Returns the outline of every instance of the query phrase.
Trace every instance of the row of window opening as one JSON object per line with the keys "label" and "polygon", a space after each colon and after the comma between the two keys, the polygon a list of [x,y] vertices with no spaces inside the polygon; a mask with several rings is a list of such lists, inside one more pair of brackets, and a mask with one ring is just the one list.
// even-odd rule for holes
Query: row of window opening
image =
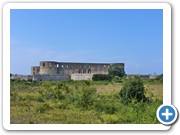
{"label": "row of window opening", "polygon": [[[69,68],[70,66],[68,65],[61,65],[61,69],[62,68]],[[59,64],[55,64],[55,67],[58,68],[60,67],[60,65]],[[105,68],[108,67],[109,69],[109,64],[108,66],[106,65],[102,66]],[[84,66],[85,67],[83,68],[88,68],[86,67],[91,68],[91,66]],[[52,65],[53,64],[49,63],[49,67],[52,67]],[[45,67],[45,63],[43,63],[43,67]],[[82,66],[80,65],[79,67],[81,67],[79,68],[84,67]],[[72,67],[73,69],[73,66],[71,66]]]}

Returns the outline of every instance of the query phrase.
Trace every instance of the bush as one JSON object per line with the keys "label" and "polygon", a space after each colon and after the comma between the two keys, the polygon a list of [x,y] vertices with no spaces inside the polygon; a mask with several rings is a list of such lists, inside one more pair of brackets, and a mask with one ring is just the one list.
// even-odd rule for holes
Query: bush
{"label": "bush", "polygon": [[122,82],[122,80],[119,76],[115,76],[112,80],[113,82],[118,83]]}
{"label": "bush", "polygon": [[96,89],[93,87],[83,87],[79,93],[78,94],[76,98],[78,99],[76,99],[79,106],[83,107],[85,109],[89,109],[90,106],[93,105],[94,102],[96,98],[95,99],[96,93]]}
{"label": "bush", "polygon": [[123,87],[120,92],[119,94],[122,99],[126,102],[126,101],[128,102],[133,100],[142,101],[142,100],[145,101],[147,99],[144,94],[144,85],[141,79],[139,78],[141,77],[137,77],[133,78],[130,78],[124,82]]}
{"label": "bush", "polygon": [[116,106],[114,105],[115,104],[110,101],[103,101],[105,102],[100,101],[96,101],[94,105],[94,107],[96,110],[97,111],[103,113],[110,114],[114,114],[117,110]]}
{"label": "bush", "polygon": [[113,78],[109,75],[105,74],[94,74],[92,78],[93,81],[111,81],[112,79]]}
{"label": "bush", "polygon": [[71,91],[67,85],[58,84],[56,85],[52,84],[52,86],[47,83],[43,83],[45,84],[43,89],[39,90],[39,92],[43,98],[48,99],[55,99],[60,100],[65,99],[66,95]]}

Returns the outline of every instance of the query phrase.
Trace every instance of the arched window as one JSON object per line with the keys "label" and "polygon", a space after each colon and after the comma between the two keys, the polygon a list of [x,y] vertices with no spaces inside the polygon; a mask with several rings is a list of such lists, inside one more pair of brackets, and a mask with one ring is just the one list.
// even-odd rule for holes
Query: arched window
{"label": "arched window", "polygon": [[86,69],[85,70],[84,68],[83,73],[86,73]]}
{"label": "arched window", "polygon": [[90,68],[88,71],[89,75],[91,72]]}

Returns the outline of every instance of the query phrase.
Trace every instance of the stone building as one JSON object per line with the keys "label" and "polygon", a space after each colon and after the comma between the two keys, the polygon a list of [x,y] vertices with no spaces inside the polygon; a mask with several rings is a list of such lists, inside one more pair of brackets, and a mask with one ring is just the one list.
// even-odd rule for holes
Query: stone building
{"label": "stone building", "polygon": [[31,71],[32,79],[36,81],[53,81],[68,80],[72,79],[73,80],[92,80],[93,73],[94,74],[108,74],[108,70],[111,65],[117,65],[124,70],[124,63],[78,63],[64,62],[46,61],[41,61],[40,64],[40,66],[33,66],[31,69]]}

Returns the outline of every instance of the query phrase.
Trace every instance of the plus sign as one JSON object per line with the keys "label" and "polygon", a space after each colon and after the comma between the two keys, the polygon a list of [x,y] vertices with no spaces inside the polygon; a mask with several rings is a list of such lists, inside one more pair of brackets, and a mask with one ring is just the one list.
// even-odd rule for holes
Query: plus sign
{"label": "plus sign", "polygon": [[158,109],[156,113],[158,119],[162,124],[169,125],[175,122],[177,118],[178,114],[177,109],[172,105],[161,105]]}
{"label": "plus sign", "polygon": [[168,110],[167,108],[165,113],[161,113],[163,114],[161,115],[166,117],[166,120],[168,120],[170,115],[171,116],[174,114],[170,113],[169,112],[169,108]]}

